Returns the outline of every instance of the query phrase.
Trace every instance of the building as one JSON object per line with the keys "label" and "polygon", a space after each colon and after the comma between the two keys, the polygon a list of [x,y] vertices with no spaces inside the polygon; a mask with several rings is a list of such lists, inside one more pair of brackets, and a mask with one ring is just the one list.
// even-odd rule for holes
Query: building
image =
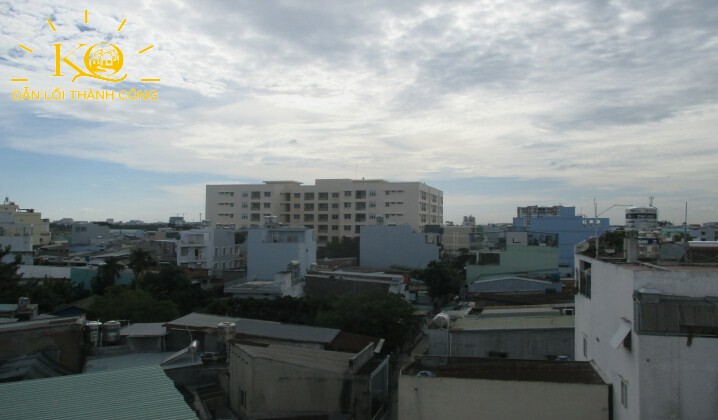
{"label": "building", "polygon": [[534,235],[527,232],[506,232],[498,242],[499,249],[483,249],[475,252],[476,256],[475,264],[466,264],[466,282],[470,285],[475,282],[496,277],[504,277],[508,275],[557,276],[559,272],[559,260],[560,250],[556,245],[555,235],[547,234]]}
{"label": "building", "polygon": [[361,226],[381,224],[407,224],[420,231],[427,224],[443,224],[443,192],[420,182],[389,182],[382,180],[316,179],[315,185],[307,185],[294,181],[266,181],[262,184],[206,185],[206,215],[213,225],[240,228],[264,223],[266,217],[273,217],[280,224],[303,225],[316,231],[319,247],[335,239],[359,236]]}
{"label": "building", "polygon": [[347,294],[358,294],[375,292],[392,293],[405,295],[406,284],[408,283],[408,275],[398,274],[392,274],[380,272],[361,272],[336,270],[334,271],[321,271],[311,272],[307,274],[305,283],[304,292],[306,296],[339,296]]}
{"label": "building", "polygon": [[18,205],[11,201],[6,197],[4,203],[0,204],[0,236],[13,236],[19,233],[20,235],[30,234],[32,237],[32,246],[39,246],[45,245],[51,243],[51,236],[49,226],[49,219],[43,219],[40,212],[35,212],[34,209],[21,209]]}
{"label": "building", "polygon": [[386,417],[389,402],[388,379],[389,375],[388,358],[374,359],[374,345],[370,344],[358,353],[340,352],[275,345],[251,345],[235,343],[231,347],[229,366],[229,396],[231,410],[241,418],[338,418],[373,419]]}
{"label": "building", "polygon": [[20,257],[20,263],[24,265],[32,265],[34,262],[33,239],[33,226],[25,224],[3,223],[3,219],[6,220],[10,219],[10,215],[0,213],[0,249],[4,252],[7,247],[11,247],[9,253],[3,257],[0,262],[5,263],[9,263],[14,261],[17,255]]}
{"label": "building", "polygon": [[708,224],[696,225],[690,224],[687,226],[664,227],[660,228],[661,236],[667,239],[677,238],[680,242],[686,233],[689,241],[716,241],[716,229]]}
{"label": "building", "polygon": [[93,223],[78,222],[72,225],[72,235],[70,241],[70,245],[86,245],[105,244],[113,238],[110,232],[110,227],[107,225],[101,225]]}
{"label": "building", "polygon": [[177,265],[182,268],[199,269],[207,269],[210,276],[221,277],[224,270],[231,270],[239,267],[239,246],[236,237],[236,231],[228,229],[217,229],[208,228],[204,229],[195,229],[181,232],[177,247]]}
{"label": "building", "polygon": [[298,277],[304,277],[307,271],[316,261],[317,243],[313,232],[310,228],[300,227],[268,226],[247,229],[247,279],[252,280],[273,281],[277,273],[290,270],[297,270]]}
{"label": "building", "polygon": [[440,235],[435,233],[426,233],[418,232],[408,225],[394,225],[390,226],[380,225],[373,226],[362,226],[361,230],[360,251],[360,267],[385,268],[398,267],[412,269],[423,269],[432,261],[439,261],[441,252]]}
{"label": "building", "polygon": [[[630,256],[622,260],[614,257],[609,260],[595,258],[592,250],[576,256],[578,291],[576,298],[576,323],[575,352],[577,360],[592,360],[613,388],[613,418],[617,420],[628,419],[718,419],[718,406],[715,399],[718,394],[718,311],[718,264],[683,264],[658,260],[648,263],[636,261]],[[635,250],[628,239],[626,248]]]}
{"label": "building", "polygon": [[554,206],[550,207],[529,206],[517,208],[517,216],[513,221],[513,230],[522,230],[536,234],[547,233],[558,235],[559,263],[560,272],[562,276],[573,276],[573,258],[575,245],[592,236],[601,235],[610,228],[609,218],[589,218],[575,214],[575,207]]}
{"label": "building", "polygon": [[454,255],[459,253],[459,250],[469,250],[475,248],[477,244],[475,241],[476,235],[476,227],[468,225],[454,226],[444,225],[442,228],[441,244],[445,253]]}
{"label": "building", "polygon": [[197,415],[187,403],[172,381],[158,365],[138,368],[72,375],[27,381],[0,384],[0,411],[4,418],[13,419],[148,419],[197,419]]}
{"label": "building", "polygon": [[424,356],[402,369],[399,379],[398,418],[402,420],[455,418],[464,419],[609,420],[609,387],[589,362],[570,362],[465,358],[428,357]]}
{"label": "building", "polygon": [[492,357],[529,360],[574,360],[574,320],[573,311],[567,310],[562,306],[538,305],[534,306],[485,308],[479,315],[468,315],[451,321],[443,314],[436,317],[426,331],[429,343],[427,354],[439,356],[474,357]]}

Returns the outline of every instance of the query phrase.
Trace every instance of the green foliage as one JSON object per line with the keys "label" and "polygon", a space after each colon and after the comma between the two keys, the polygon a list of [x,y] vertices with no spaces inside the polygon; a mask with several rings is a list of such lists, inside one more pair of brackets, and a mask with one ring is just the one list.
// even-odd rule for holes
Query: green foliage
{"label": "green foliage", "polygon": [[21,259],[19,255],[16,255],[13,261],[5,263],[1,261],[10,253],[11,247],[7,246],[5,249],[0,248],[0,303],[11,303],[16,302],[19,297],[22,296],[20,287],[18,283],[21,277],[17,272]]}
{"label": "green foliage", "polygon": [[414,307],[400,295],[381,292],[345,295],[337,299],[332,308],[319,313],[315,325],[326,327],[336,328],[349,332],[371,336],[385,339],[389,348],[400,348],[414,338],[420,329],[420,319],[414,316]]}
{"label": "green foliage", "polygon": [[150,294],[153,299],[163,301],[167,300],[175,303],[182,315],[189,313],[201,307],[209,297],[209,294],[203,290],[198,286],[193,286],[188,276],[179,268],[175,266],[167,265],[161,268],[159,272],[147,272],[140,279],[136,281],[136,287]]}
{"label": "green foliage", "polygon": [[317,258],[359,258],[359,252],[360,248],[359,237],[350,238],[348,237],[342,237],[339,241],[336,237],[324,247],[318,250]]}
{"label": "green foliage", "polygon": [[247,236],[247,232],[246,231],[243,231],[239,232],[235,232],[234,237],[235,246],[236,245],[243,244],[246,240]]}
{"label": "green foliage", "polygon": [[[412,276],[424,281],[427,286],[429,295],[434,302],[435,307],[439,307],[452,299],[455,295],[459,294],[461,287],[465,281],[461,271],[457,269],[455,265],[447,262],[443,262],[431,261],[424,270],[417,270],[412,273]],[[464,257],[460,259],[457,258],[455,264],[461,264],[461,261],[465,261]]]}
{"label": "green foliage", "polygon": [[90,317],[98,319],[102,321],[115,320],[128,320],[133,323],[144,322],[167,322],[180,316],[177,305],[170,301],[166,300],[159,301],[152,298],[149,293],[141,290],[132,290],[122,286],[114,286],[106,288],[104,296],[98,296],[90,309]]}
{"label": "green foliage", "polygon": [[388,347],[398,348],[413,338],[418,333],[421,321],[413,315],[414,307],[400,295],[379,292],[373,293],[335,297],[312,298],[308,297],[299,298],[283,297],[275,300],[249,299],[233,299],[215,300],[202,311],[215,314],[288,323],[320,326],[340,329],[344,331],[386,339]]}
{"label": "green foliage", "polygon": [[115,281],[120,275],[122,267],[117,258],[113,257],[105,259],[105,264],[98,267],[96,276],[91,282],[91,289],[94,294],[104,294],[105,289],[114,285]]}
{"label": "green foliage", "polygon": [[143,273],[148,269],[156,264],[156,261],[152,253],[148,251],[138,247],[131,250],[130,257],[128,266],[133,272],[136,281],[140,276]]}

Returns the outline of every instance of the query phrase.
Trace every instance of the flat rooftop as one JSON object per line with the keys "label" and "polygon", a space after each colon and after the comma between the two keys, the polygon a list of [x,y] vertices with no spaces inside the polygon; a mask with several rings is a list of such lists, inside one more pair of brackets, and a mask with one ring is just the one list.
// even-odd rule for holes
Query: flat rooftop
{"label": "flat rooftop", "polygon": [[461,318],[451,323],[450,327],[451,331],[464,330],[468,331],[485,330],[511,330],[534,329],[574,328],[575,320],[573,315],[545,315],[541,316],[526,316],[482,317],[483,316]]}
{"label": "flat rooftop", "polygon": [[430,358],[424,357],[405,367],[402,371],[402,375],[416,376],[423,371],[429,372],[436,377],[517,381],[564,383],[591,384],[601,385],[605,384],[601,377],[589,362],[569,362],[533,360],[514,360],[491,358],[448,358],[442,357]]}

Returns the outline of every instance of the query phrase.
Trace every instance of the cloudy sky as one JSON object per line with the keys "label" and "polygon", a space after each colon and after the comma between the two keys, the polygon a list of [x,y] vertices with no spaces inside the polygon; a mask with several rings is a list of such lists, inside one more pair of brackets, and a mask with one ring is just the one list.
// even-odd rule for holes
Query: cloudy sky
{"label": "cloudy sky", "polygon": [[[481,222],[510,221],[517,206],[564,204],[592,216],[594,196],[600,212],[614,204],[646,205],[652,195],[663,219],[681,222],[688,201],[690,223],[718,220],[718,4],[715,0],[595,1],[568,0],[502,1],[182,1],[0,1],[0,194],[51,218],[164,220],[179,213],[197,221],[204,210],[204,186],[209,183],[242,183],[289,178],[311,184],[317,178],[377,178],[425,182],[444,191],[445,219],[455,221],[471,213]],[[55,77],[54,44],[62,44],[63,56],[79,43],[91,44],[110,41],[124,51],[125,82],[111,83],[85,78]],[[14,101],[11,93],[26,86],[32,89],[157,89],[158,101]],[[614,223],[623,223],[623,209],[614,208],[606,213]],[[139,78],[161,78],[158,84],[139,83]],[[11,82],[11,78],[28,78],[29,82]],[[73,71],[63,63],[64,77]]]}

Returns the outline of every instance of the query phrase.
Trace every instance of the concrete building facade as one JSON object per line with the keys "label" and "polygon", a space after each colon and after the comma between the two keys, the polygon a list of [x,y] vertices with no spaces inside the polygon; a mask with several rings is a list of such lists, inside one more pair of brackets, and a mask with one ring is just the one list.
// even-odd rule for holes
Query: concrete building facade
{"label": "concrete building facade", "polygon": [[517,216],[513,221],[513,229],[536,233],[549,233],[558,235],[559,263],[560,272],[562,276],[573,276],[574,252],[575,245],[596,234],[601,235],[609,229],[610,223],[608,218],[589,218],[575,214],[575,207],[554,206],[549,207],[528,206],[530,207],[518,207]]}
{"label": "concrete building facade", "polygon": [[575,351],[577,360],[592,360],[598,366],[606,381],[613,385],[613,418],[617,420],[628,419],[718,419],[718,406],[715,399],[718,394],[718,305],[718,265],[661,265],[633,262],[608,262],[577,253],[576,260],[579,289],[576,298],[576,328]]}
{"label": "concrete building facade", "polygon": [[204,269],[208,270],[209,275],[220,276],[223,270],[236,269],[239,265],[239,247],[236,243],[235,236],[236,231],[228,229],[215,229],[207,228],[182,231],[177,246],[177,265],[183,268]]}
{"label": "concrete building facade", "polygon": [[104,243],[112,239],[110,232],[110,227],[106,225],[101,225],[93,223],[84,223],[74,223],[72,226],[72,236],[70,240],[70,244],[75,245],[87,245],[96,243],[97,241]]}
{"label": "concrete building facade", "polygon": [[51,236],[49,226],[49,219],[42,219],[41,212],[35,212],[34,209],[22,209],[15,203],[6,198],[4,202],[0,205],[0,236],[31,235],[32,239],[32,245],[37,246],[48,245],[51,241]]}
{"label": "concrete building facade", "polygon": [[[276,273],[287,271],[291,263],[293,269],[298,269],[298,276],[303,277],[312,265],[316,263],[317,243],[312,229],[301,227],[268,226],[264,227],[251,228],[247,230],[247,280],[262,280],[269,281],[274,279]],[[298,265],[293,263],[298,261]]]}
{"label": "concrete building facade", "polygon": [[266,217],[274,217],[276,222],[283,224],[303,225],[316,231],[319,246],[342,237],[354,237],[359,235],[361,226],[381,224],[408,224],[419,230],[427,224],[443,224],[443,192],[420,182],[389,182],[381,180],[317,179],[314,185],[304,185],[296,181],[266,181],[262,184],[206,185],[206,215],[213,225],[240,228],[263,224]]}
{"label": "concrete building facade", "polygon": [[362,226],[360,246],[360,267],[383,268],[398,267],[416,269],[423,269],[432,261],[438,261],[440,257],[441,247],[439,234],[417,232],[409,225],[388,226],[383,225],[379,226]]}

